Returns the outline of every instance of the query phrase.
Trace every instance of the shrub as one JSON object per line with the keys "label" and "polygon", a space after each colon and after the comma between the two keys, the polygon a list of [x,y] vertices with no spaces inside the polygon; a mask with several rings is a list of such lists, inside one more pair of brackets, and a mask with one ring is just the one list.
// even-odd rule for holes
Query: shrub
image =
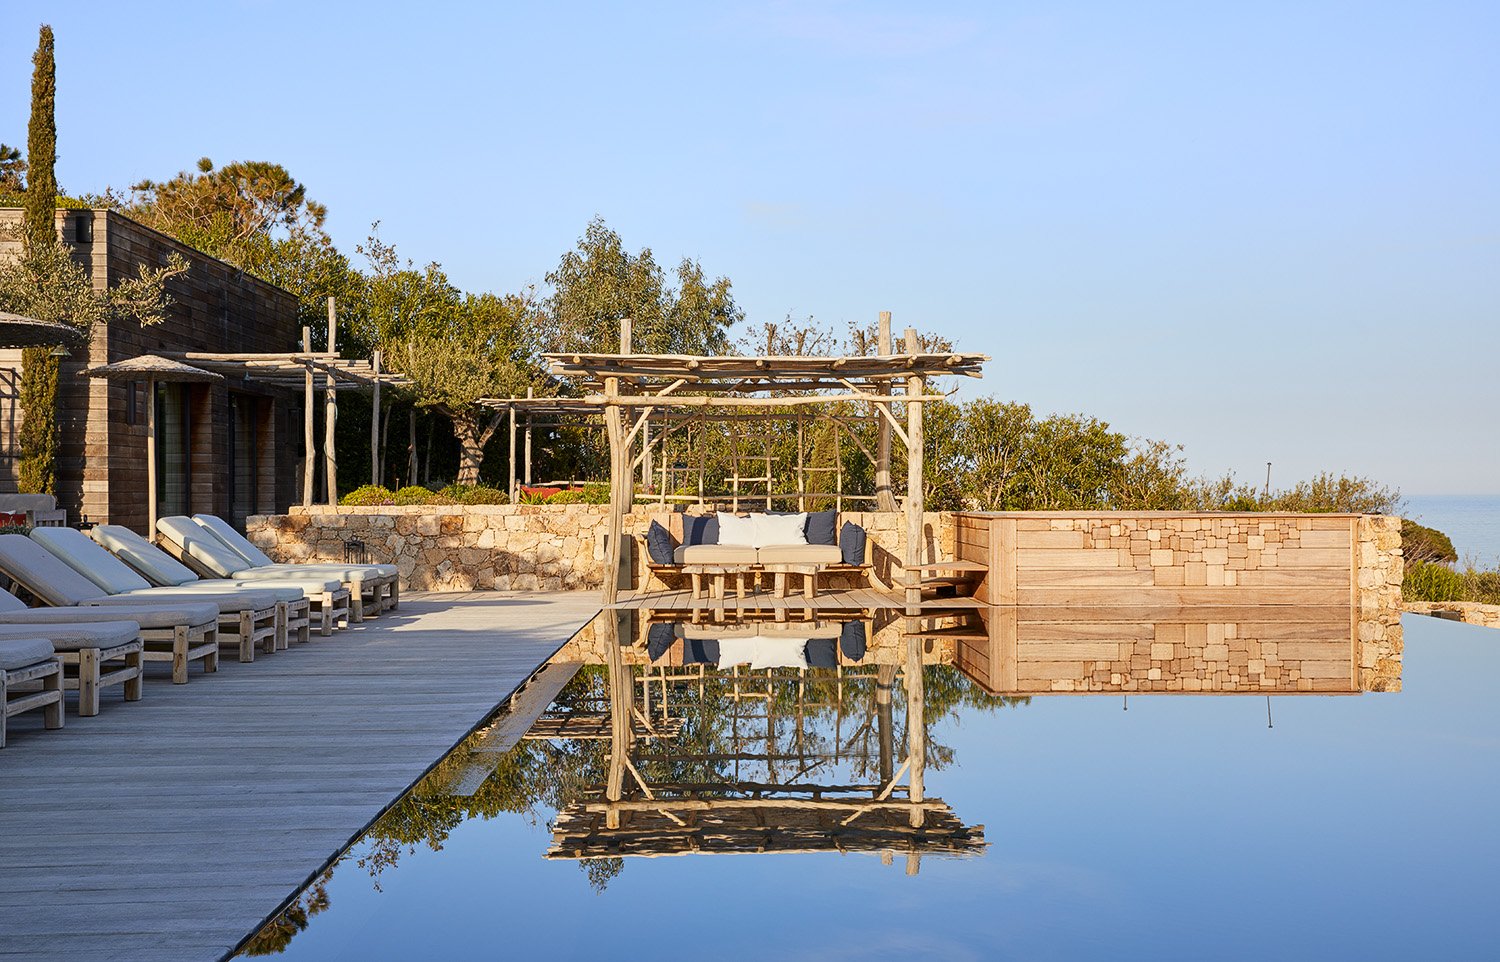
{"label": "shrub", "polygon": [[1403,599],[1410,601],[1459,601],[1465,598],[1465,576],[1444,565],[1425,562],[1417,562],[1407,566],[1402,585]]}
{"label": "shrub", "polygon": [[453,499],[424,487],[414,485],[401,488],[393,494],[393,503],[397,505],[450,505],[454,503]]}
{"label": "shrub", "polygon": [[24,524],[6,524],[0,526],[0,534],[14,534],[29,535],[32,529],[31,526]]}
{"label": "shrub", "polygon": [[583,503],[594,504],[608,504],[610,500],[610,494],[609,485],[604,483],[589,483],[582,487]]}
{"label": "shrub", "polygon": [[383,486],[371,485],[364,485],[349,492],[340,498],[339,504],[349,506],[374,506],[395,504],[395,495],[388,489]]}
{"label": "shrub", "polygon": [[470,487],[463,491],[460,497],[456,498],[460,503],[468,505],[501,505],[509,503],[509,498],[505,491],[495,488],[481,485]]}
{"label": "shrub", "polygon": [[1408,563],[1417,562],[1454,562],[1458,560],[1457,554],[1448,536],[1438,530],[1418,524],[1407,519],[1402,519],[1401,530],[1403,554]]}
{"label": "shrub", "polygon": [[1490,604],[1500,605],[1500,571],[1477,571],[1471,568],[1464,575],[1467,600]]}
{"label": "shrub", "polygon": [[588,503],[584,491],[575,489],[559,491],[545,499],[545,503],[550,504],[575,504]]}

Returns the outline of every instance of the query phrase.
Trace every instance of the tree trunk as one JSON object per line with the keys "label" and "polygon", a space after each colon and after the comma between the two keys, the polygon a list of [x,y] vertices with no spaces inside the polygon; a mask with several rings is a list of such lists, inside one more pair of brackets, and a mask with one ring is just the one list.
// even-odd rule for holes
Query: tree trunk
{"label": "tree trunk", "polygon": [[417,484],[418,461],[417,456],[417,445],[416,424],[417,410],[414,405],[409,408],[408,425],[408,456],[406,486]]}
{"label": "tree trunk", "polygon": [[458,474],[455,483],[471,486],[478,485],[486,445],[493,436],[503,419],[503,412],[495,415],[484,422],[471,415],[459,414],[443,409],[452,422],[455,435],[460,445]]}

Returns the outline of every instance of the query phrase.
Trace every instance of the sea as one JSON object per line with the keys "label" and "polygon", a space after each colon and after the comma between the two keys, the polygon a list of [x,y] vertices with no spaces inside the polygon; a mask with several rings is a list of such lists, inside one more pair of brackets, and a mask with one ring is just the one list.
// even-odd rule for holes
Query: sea
{"label": "sea", "polygon": [[1500,568],[1500,495],[1410,495],[1405,497],[1406,507],[1403,515],[1426,526],[1434,528],[1448,535],[1453,543],[1461,564],[1472,561],[1478,568]]}

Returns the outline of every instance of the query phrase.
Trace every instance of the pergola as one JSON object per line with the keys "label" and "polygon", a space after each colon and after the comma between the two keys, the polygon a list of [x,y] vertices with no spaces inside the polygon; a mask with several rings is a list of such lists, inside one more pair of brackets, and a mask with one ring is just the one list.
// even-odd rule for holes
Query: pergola
{"label": "pergola", "polygon": [[[619,353],[546,353],[553,375],[581,385],[586,392],[573,409],[601,412],[609,439],[611,488],[606,570],[615,574],[604,581],[605,605],[617,602],[622,560],[623,513],[634,504],[634,444],[647,430],[653,415],[710,412],[753,419],[771,410],[848,403],[868,404],[881,420],[875,463],[877,509],[895,510],[890,473],[890,443],[893,436],[907,448],[905,569],[912,572],[920,563],[923,503],[923,405],[946,397],[928,391],[929,380],[943,376],[981,377],[986,354],[922,351],[916,329],[906,328],[900,354],[893,349],[888,314],[882,312],[878,355],[834,356],[702,356],[633,353],[631,319],[621,320]],[[908,614],[917,614],[921,590],[911,578],[907,588]],[[896,415],[897,404],[904,408],[904,420]]]}

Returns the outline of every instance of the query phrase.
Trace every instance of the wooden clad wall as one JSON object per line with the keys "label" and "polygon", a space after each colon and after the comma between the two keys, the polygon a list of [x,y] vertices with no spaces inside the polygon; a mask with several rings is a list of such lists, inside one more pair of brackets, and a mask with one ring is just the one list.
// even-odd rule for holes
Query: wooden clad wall
{"label": "wooden clad wall", "polygon": [[1127,513],[1061,514],[1021,512],[1004,514],[960,514],[956,520],[956,542],[960,559],[985,562],[990,569],[980,586],[980,598],[990,604],[1051,605],[1351,605],[1357,568],[1357,515],[1318,515]]}
{"label": "wooden clad wall", "polygon": [[1211,609],[1175,616],[1139,609],[1074,609],[992,607],[978,613],[985,630],[962,636],[956,646],[956,665],[993,694],[1030,695],[1060,693],[1346,693],[1359,691],[1358,666],[1346,606]]}

